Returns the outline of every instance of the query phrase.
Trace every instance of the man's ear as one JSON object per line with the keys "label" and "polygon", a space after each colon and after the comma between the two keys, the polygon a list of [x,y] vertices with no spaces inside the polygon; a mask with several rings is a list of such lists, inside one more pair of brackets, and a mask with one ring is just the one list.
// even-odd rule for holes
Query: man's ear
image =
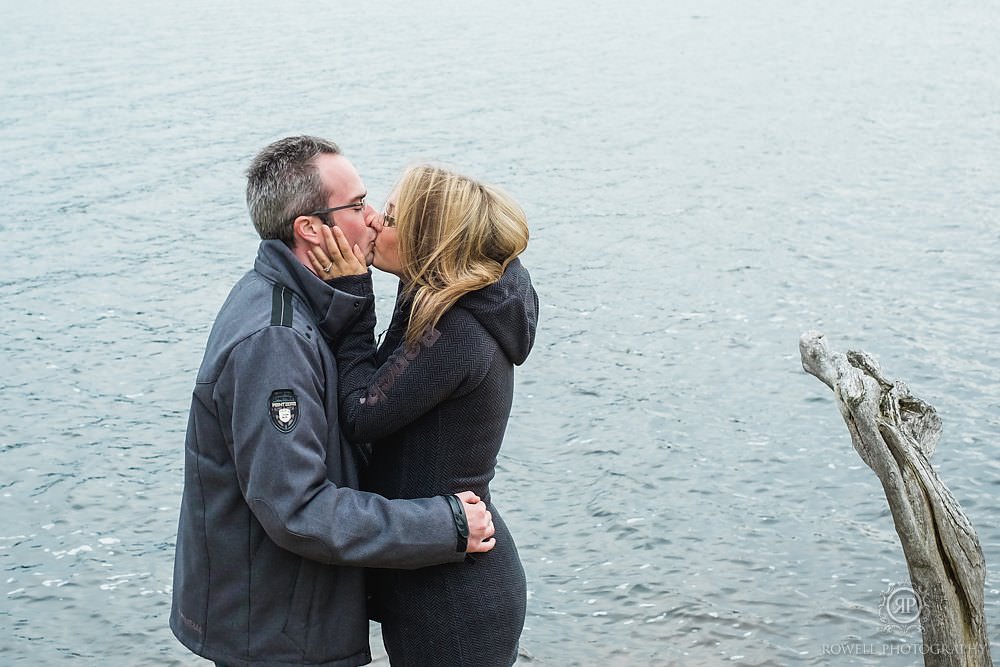
{"label": "man's ear", "polygon": [[319,245],[323,242],[320,230],[322,223],[318,217],[314,216],[297,216],[293,223],[293,233],[296,243],[301,241],[308,245]]}

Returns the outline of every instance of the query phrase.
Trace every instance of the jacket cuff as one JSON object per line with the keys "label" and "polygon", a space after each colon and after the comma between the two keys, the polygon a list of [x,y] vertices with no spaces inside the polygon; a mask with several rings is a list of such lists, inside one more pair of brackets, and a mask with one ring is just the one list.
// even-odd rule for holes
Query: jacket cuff
{"label": "jacket cuff", "polygon": [[372,293],[372,275],[370,267],[365,274],[361,274],[342,276],[325,281],[327,284],[335,289],[357,296],[366,296]]}

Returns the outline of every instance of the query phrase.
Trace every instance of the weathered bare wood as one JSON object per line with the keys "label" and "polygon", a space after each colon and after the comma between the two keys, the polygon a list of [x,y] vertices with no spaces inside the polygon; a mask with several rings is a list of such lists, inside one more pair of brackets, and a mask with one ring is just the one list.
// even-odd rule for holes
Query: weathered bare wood
{"label": "weathered bare wood", "polygon": [[882,483],[907,562],[912,586],[922,601],[920,616],[926,666],[931,667],[978,667],[992,665],[984,615],[985,564],[978,538],[966,514],[939,478],[930,461],[941,435],[941,422],[933,407],[911,394],[904,382],[890,380],[882,373],[875,359],[863,352],[830,353],[820,332],[805,332],[800,339],[800,352],[803,368],[830,387],[849,430],[854,448]]}

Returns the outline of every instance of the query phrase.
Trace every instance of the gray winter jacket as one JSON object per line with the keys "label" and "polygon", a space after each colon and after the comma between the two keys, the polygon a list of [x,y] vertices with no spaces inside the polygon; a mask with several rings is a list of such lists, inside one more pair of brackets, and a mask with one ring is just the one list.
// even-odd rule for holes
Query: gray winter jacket
{"label": "gray winter jacket", "polygon": [[279,241],[262,241],[254,267],[235,286],[215,321],[193,394],[185,448],[185,480],[177,539],[170,626],[180,642],[199,655],[229,665],[320,665],[351,667],[371,662],[362,566],[413,568],[461,560],[465,555],[456,551],[456,527],[448,502],[442,497],[402,501],[357,491],[362,454],[343,437],[338,421],[338,371],[328,346],[362,310],[367,298],[350,293],[368,277],[343,278],[330,285],[317,278]]}

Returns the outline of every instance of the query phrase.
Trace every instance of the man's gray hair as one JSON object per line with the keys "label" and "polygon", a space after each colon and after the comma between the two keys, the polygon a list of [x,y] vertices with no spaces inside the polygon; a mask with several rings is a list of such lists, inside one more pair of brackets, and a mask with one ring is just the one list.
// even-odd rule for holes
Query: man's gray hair
{"label": "man's gray hair", "polygon": [[258,233],[262,239],[280,239],[290,247],[294,245],[293,221],[296,217],[325,207],[330,194],[324,187],[314,161],[321,153],[340,154],[340,148],[334,143],[314,136],[295,136],[279,140],[266,147],[255,157],[247,171],[246,199],[251,218]]}

